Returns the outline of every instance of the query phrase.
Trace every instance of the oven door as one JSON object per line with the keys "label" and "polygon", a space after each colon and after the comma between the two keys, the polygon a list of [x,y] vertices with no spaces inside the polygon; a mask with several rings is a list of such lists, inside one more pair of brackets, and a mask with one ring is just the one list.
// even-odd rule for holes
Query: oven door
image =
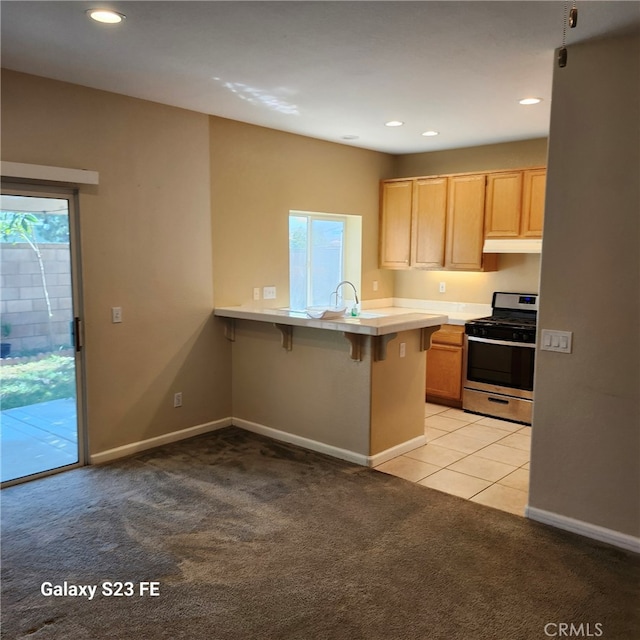
{"label": "oven door", "polygon": [[497,393],[505,393],[516,397],[533,399],[533,388],[535,353],[535,344],[513,342],[470,336],[466,336],[466,378],[464,387]]}

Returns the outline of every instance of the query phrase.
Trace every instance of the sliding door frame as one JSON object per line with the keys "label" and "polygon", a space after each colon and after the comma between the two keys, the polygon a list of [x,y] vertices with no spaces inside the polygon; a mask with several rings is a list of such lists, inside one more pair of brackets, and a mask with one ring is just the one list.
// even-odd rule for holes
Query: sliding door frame
{"label": "sliding door frame", "polygon": [[78,462],[7,481],[1,484],[2,488],[58,473],[88,464],[88,449],[86,403],[86,378],[84,332],[84,307],[83,302],[81,246],[79,211],[79,198],[78,189],[64,186],[53,186],[36,182],[29,182],[2,177],[1,190],[3,195],[64,199],[68,201],[69,237],[69,257],[70,261],[74,331],[74,351],[75,371]]}

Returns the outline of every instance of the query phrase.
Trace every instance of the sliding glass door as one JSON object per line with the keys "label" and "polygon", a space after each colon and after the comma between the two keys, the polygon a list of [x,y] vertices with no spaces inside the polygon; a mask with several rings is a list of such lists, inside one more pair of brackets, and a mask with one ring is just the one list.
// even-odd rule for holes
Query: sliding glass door
{"label": "sliding glass door", "polygon": [[79,256],[76,238],[77,216],[74,192],[2,185],[0,214],[0,264],[2,276],[0,298],[1,328],[2,334],[0,368],[0,443],[1,455],[0,478],[2,486],[84,463],[82,384],[82,357],[79,267]]}

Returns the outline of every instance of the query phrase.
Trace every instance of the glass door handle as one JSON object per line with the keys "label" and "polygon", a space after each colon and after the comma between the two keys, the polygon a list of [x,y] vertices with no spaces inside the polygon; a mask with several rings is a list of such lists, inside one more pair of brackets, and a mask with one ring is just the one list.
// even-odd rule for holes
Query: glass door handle
{"label": "glass door handle", "polygon": [[73,323],[72,334],[74,345],[75,351],[77,352],[81,351],[83,346],[82,331],[82,320],[78,317],[74,317]]}

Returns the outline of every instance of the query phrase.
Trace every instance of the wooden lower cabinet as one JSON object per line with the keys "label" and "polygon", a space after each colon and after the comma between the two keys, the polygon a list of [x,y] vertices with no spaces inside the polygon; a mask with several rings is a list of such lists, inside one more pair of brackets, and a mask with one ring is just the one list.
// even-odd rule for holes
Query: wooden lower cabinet
{"label": "wooden lower cabinet", "polygon": [[431,347],[427,352],[426,379],[426,397],[427,401],[459,408],[462,406],[463,367],[464,357],[464,326],[458,325],[445,325],[433,335]]}

